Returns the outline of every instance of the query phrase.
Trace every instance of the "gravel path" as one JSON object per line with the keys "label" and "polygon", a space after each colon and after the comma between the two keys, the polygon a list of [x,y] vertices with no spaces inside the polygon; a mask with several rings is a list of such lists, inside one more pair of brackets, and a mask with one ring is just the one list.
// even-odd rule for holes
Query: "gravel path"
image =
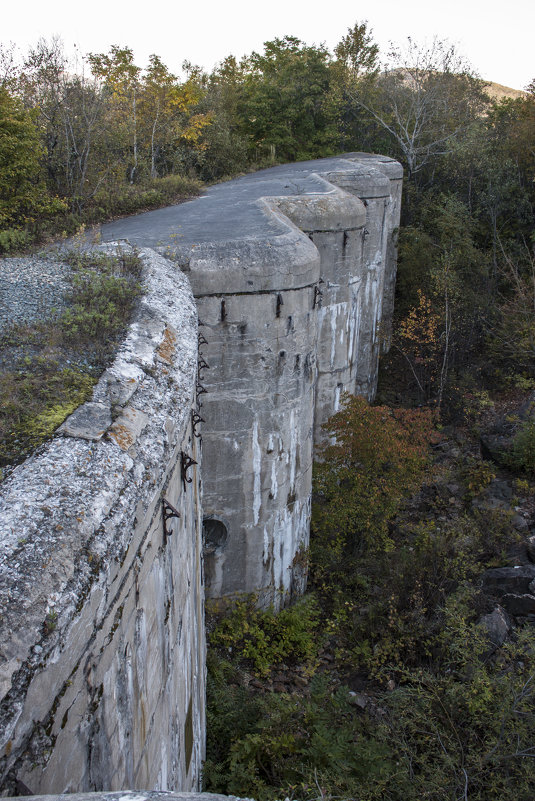
{"label": "gravel path", "polygon": [[66,278],[71,269],[67,264],[56,261],[52,258],[38,254],[33,256],[0,259],[0,334],[13,323],[25,323],[48,318],[53,311],[61,309],[65,305],[64,296],[69,289],[69,284]]}

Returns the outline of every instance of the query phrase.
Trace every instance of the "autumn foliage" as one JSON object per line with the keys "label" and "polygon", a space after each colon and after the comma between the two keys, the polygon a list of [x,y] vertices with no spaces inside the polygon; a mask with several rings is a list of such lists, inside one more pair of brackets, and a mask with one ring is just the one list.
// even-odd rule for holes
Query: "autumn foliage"
{"label": "autumn foliage", "polygon": [[388,549],[393,546],[388,530],[388,522],[396,512],[403,497],[419,487],[428,463],[429,444],[436,436],[433,424],[433,415],[430,409],[393,409],[383,406],[370,406],[364,398],[345,395],[343,408],[333,416],[325,428],[331,439],[321,449],[315,476],[316,499],[314,516],[317,541],[339,555],[346,549],[353,553],[375,548]]}

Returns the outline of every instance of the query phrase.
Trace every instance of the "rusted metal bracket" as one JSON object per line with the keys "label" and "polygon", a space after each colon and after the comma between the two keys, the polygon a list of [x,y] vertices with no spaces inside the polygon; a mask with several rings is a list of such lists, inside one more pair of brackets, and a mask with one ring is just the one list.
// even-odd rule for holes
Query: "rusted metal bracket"
{"label": "rusted metal bracket", "polygon": [[184,490],[186,490],[186,484],[192,483],[192,477],[187,475],[187,470],[192,466],[199,463],[183,452],[181,452],[181,476]]}
{"label": "rusted metal bracket", "polygon": [[203,333],[199,331],[198,334],[198,345],[200,346],[204,344],[208,344],[208,342]]}
{"label": "rusted metal bracket", "polygon": [[197,401],[197,405],[199,409],[200,409],[202,405],[199,400],[199,396],[202,394],[206,394],[207,392],[206,388],[198,381],[197,382],[196,387]]}
{"label": "rusted metal bracket", "polygon": [[196,430],[198,425],[203,422],[205,422],[204,418],[194,410],[192,410],[192,425],[193,435],[198,438],[201,439],[201,434]]}
{"label": "rusted metal bracket", "polygon": [[[317,307],[320,308],[322,304],[323,293],[318,284],[314,288],[314,292],[313,309]],[[324,283],[323,279],[320,278],[319,283]]]}
{"label": "rusted metal bracket", "polygon": [[164,498],[162,498],[162,508],[163,528],[165,536],[171,536],[173,533],[173,531],[169,529],[167,524],[170,519],[176,518],[180,518],[181,516],[177,509],[168,501]]}
{"label": "rusted metal bracket", "polygon": [[198,377],[201,381],[203,378],[202,371],[206,369],[210,369],[209,365],[205,360],[202,355],[203,354],[199,354],[198,369]]}
{"label": "rusted metal bracket", "polygon": [[370,233],[368,229],[367,228],[363,228],[362,234],[362,238],[365,239],[369,236]]}

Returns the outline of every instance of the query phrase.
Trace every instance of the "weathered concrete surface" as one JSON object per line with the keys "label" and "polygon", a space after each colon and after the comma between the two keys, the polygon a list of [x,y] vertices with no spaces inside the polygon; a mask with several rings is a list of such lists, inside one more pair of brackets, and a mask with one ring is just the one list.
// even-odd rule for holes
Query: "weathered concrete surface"
{"label": "weathered concrete surface", "polygon": [[[204,793],[172,792],[163,792],[124,791],[120,792],[105,792],[79,793],[66,795],[48,795],[26,796],[27,801],[252,801],[252,799],[246,799],[233,796],[226,796],[218,794]],[[7,801],[14,801],[13,797]]]}
{"label": "weathered concrete surface", "polygon": [[[132,787],[193,789],[198,787],[204,744],[204,644],[201,548],[200,455],[192,427],[192,411],[196,406],[197,348],[197,315],[189,284],[161,255],[144,250],[146,291],[118,356],[96,386],[92,401],[79,409],[48,444],[16,469],[0,486],[0,792],[14,795],[19,781],[37,793]],[[166,535],[162,519],[163,497],[179,510],[180,518],[168,518]],[[189,468],[185,484],[180,473],[182,452],[200,463]]]}
{"label": "weathered concrete surface", "polygon": [[203,373],[203,476],[207,542],[206,563],[208,593],[212,598],[231,597],[243,592],[258,592],[260,604],[278,606],[305,587],[304,556],[308,543],[313,443],[322,437],[321,425],[336,411],[344,390],[372,398],[376,388],[378,356],[384,339],[388,345],[395,276],[395,253],[402,171],[398,163],[381,156],[350,154],[343,157],[279,166],[210,188],[203,197],[162,212],[151,212],[102,227],[102,235],[154,247],[177,262],[190,279],[198,306],[209,370]]}

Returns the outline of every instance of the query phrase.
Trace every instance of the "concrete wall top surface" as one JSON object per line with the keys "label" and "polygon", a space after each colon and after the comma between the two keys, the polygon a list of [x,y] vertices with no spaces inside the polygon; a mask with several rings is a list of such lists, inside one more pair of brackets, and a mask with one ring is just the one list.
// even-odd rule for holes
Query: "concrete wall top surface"
{"label": "concrete wall top surface", "polygon": [[[357,197],[389,197],[390,181],[403,178],[401,164],[387,157],[350,152],[341,156],[274,167],[207,188],[202,196],[183,204],[135,216],[102,226],[102,241],[125,239],[132,244],[151,247],[168,255],[187,270],[195,296],[241,292],[246,293],[292,289],[311,285],[319,280],[319,264],[316,250],[307,240],[306,233],[315,230],[342,230],[364,224],[365,211]],[[350,196],[340,190],[338,185],[350,191]],[[287,216],[289,212],[294,224],[290,223]],[[274,213],[277,207],[283,214]]]}

